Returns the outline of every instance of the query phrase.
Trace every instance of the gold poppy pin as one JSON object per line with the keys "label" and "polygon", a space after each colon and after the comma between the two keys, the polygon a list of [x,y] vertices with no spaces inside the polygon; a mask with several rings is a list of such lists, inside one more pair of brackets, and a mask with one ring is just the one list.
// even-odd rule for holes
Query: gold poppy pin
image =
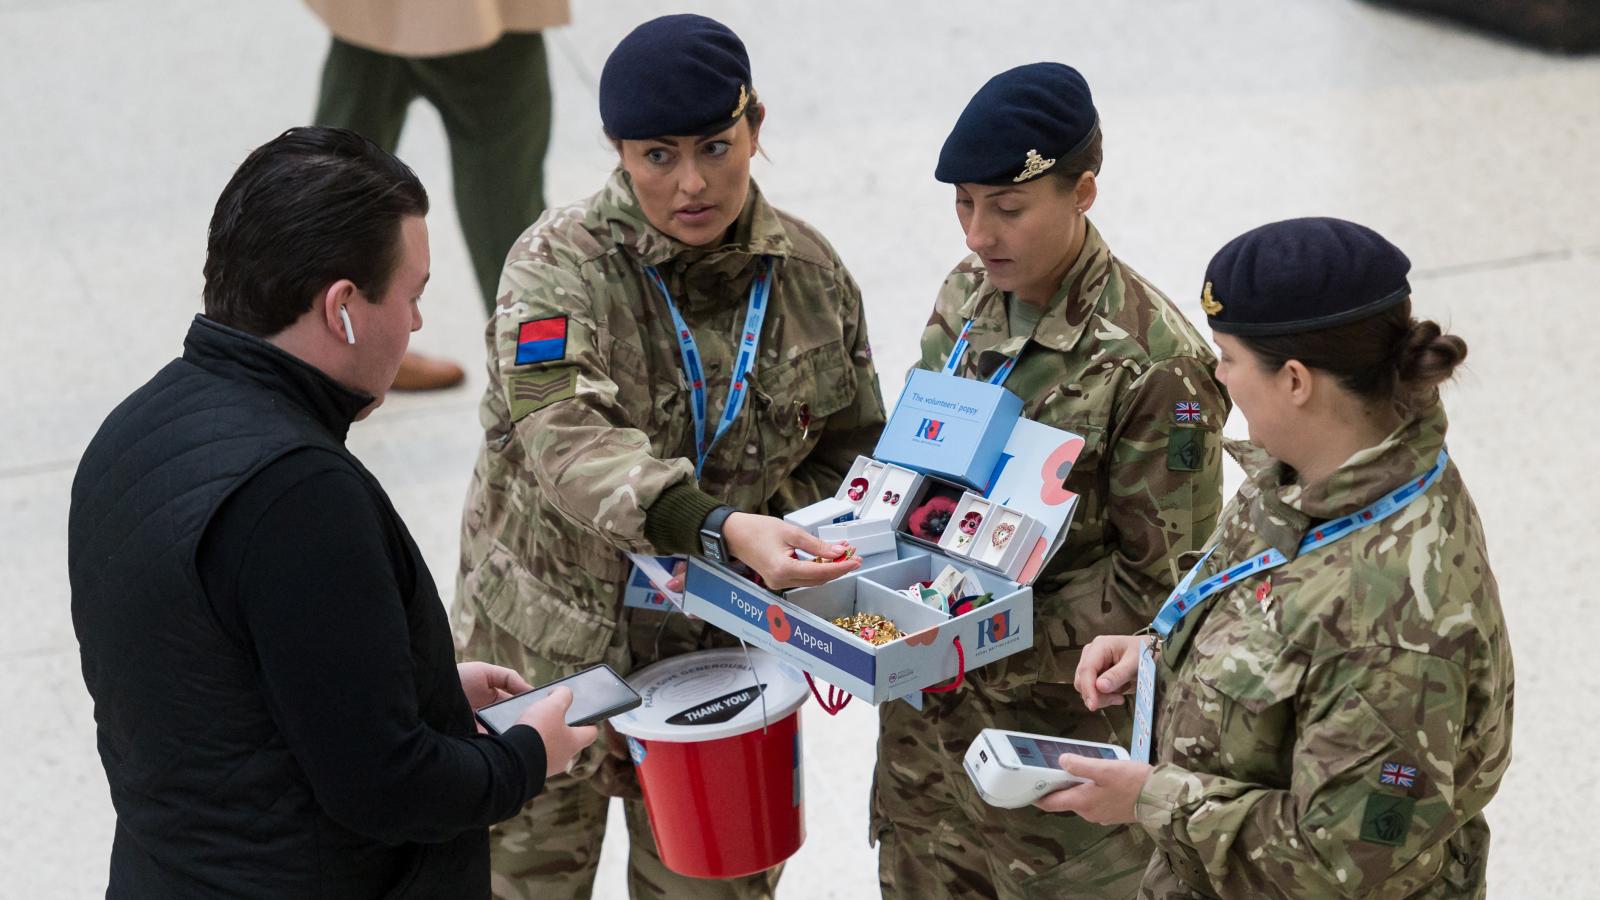
{"label": "gold poppy pin", "polygon": [[1213,297],[1212,282],[1206,282],[1204,286],[1201,298],[1201,306],[1206,315],[1211,316],[1217,316],[1223,309],[1223,305]]}
{"label": "gold poppy pin", "polygon": [[1040,156],[1036,149],[1030,149],[1026,155],[1024,168],[1020,174],[1012,179],[1014,183],[1020,183],[1035,177],[1053,166],[1056,162],[1055,158],[1046,159]]}
{"label": "gold poppy pin", "polygon": [[749,99],[749,95],[745,86],[741,83],[739,90],[739,96],[736,106],[731,114],[730,118],[737,119],[744,113]]}

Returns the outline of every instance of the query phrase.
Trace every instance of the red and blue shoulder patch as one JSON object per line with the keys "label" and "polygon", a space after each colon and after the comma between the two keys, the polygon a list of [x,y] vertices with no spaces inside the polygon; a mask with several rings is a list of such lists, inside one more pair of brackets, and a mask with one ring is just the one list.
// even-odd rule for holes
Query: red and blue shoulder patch
{"label": "red and blue shoulder patch", "polygon": [[515,364],[521,365],[559,360],[565,357],[567,337],[567,316],[558,316],[523,322],[519,324]]}

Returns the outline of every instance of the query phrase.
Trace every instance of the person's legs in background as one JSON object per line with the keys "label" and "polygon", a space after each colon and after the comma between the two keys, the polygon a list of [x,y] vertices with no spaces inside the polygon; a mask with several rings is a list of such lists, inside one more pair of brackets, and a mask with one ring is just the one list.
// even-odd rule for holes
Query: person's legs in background
{"label": "person's legs in background", "polygon": [[395,150],[411,102],[419,94],[412,84],[408,70],[409,60],[369,50],[333,38],[323,69],[314,125],[345,128],[359,133],[391,152]]}
{"label": "person's legs in background", "polygon": [[551,131],[551,94],[544,40],[540,33],[508,33],[489,48],[451,56],[415,61],[413,69],[419,91],[440,111],[450,143],[455,196],[459,218],[488,314],[493,314],[501,269],[512,244],[544,210],[543,166]]}

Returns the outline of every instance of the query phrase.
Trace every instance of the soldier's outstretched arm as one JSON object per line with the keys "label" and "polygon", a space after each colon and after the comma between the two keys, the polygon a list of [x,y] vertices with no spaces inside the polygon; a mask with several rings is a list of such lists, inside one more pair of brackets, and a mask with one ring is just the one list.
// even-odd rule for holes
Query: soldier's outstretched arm
{"label": "soldier's outstretched arm", "polygon": [[542,492],[565,518],[627,552],[655,552],[644,536],[645,511],[670,488],[681,484],[694,485],[694,466],[687,458],[661,459],[653,455],[649,439],[638,426],[645,411],[627,409],[618,402],[618,389],[609,366],[609,333],[596,321],[590,287],[569,269],[525,257],[509,264],[502,275],[501,293],[512,293],[494,317],[494,364],[499,374],[500,401],[508,408],[513,432],[500,439],[520,442],[527,476],[536,480]]}
{"label": "soldier's outstretched arm", "polygon": [[[1457,765],[1468,706],[1465,672],[1453,661],[1392,646],[1354,649],[1310,668],[1295,707],[1300,730],[1293,747],[1293,776],[1288,787],[1275,787],[1217,775],[1192,772],[1170,763],[1156,767],[1135,804],[1138,820],[1164,849],[1196,851],[1214,888],[1224,897],[1291,896],[1345,897],[1406,896],[1433,879],[1449,859],[1444,843],[1478,809],[1459,811],[1457,793],[1482,791],[1483,784],[1458,784]],[[1222,741],[1239,740],[1239,748],[1219,748],[1240,766],[1249,766],[1250,754],[1263,752],[1248,727],[1224,731]],[[1223,696],[1221,716],[1249,716],[1254,696]],[[1498,779],[1504,759],[1472,775],[1472,781]]]}

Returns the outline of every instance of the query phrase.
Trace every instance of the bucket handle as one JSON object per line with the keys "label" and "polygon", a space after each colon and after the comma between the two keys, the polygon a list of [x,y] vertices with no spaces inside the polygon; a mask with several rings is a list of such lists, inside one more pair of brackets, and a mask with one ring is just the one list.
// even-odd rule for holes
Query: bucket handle
{"label": "bucket handle", "polygon": [[759,675],[751,658],[748,646],[742,637],[739,639],[746,663],[752,675],[754,686],[761,703],[763,723],[762,729],[763,735],[767,734],[769,727],[769,722],[764,687],[761,683]]}
{"label": "bucket handle", "polygon": [[836,715],[846,707],[854,696],[829,684],[828,699],[824,699],[818,690],[815,682],[808,671],[805,676],[812,693],[816,698],[821,708],[831,716]]}
{"label": "bucket handle", "polygon": [[953,642],[958,656],[958,671],[952,684],[934,687],[931,686],[923,689],[923,693],[948,693],[959,689],[964,682],[965,666],[964,652],[959,637],[954,637]]}

